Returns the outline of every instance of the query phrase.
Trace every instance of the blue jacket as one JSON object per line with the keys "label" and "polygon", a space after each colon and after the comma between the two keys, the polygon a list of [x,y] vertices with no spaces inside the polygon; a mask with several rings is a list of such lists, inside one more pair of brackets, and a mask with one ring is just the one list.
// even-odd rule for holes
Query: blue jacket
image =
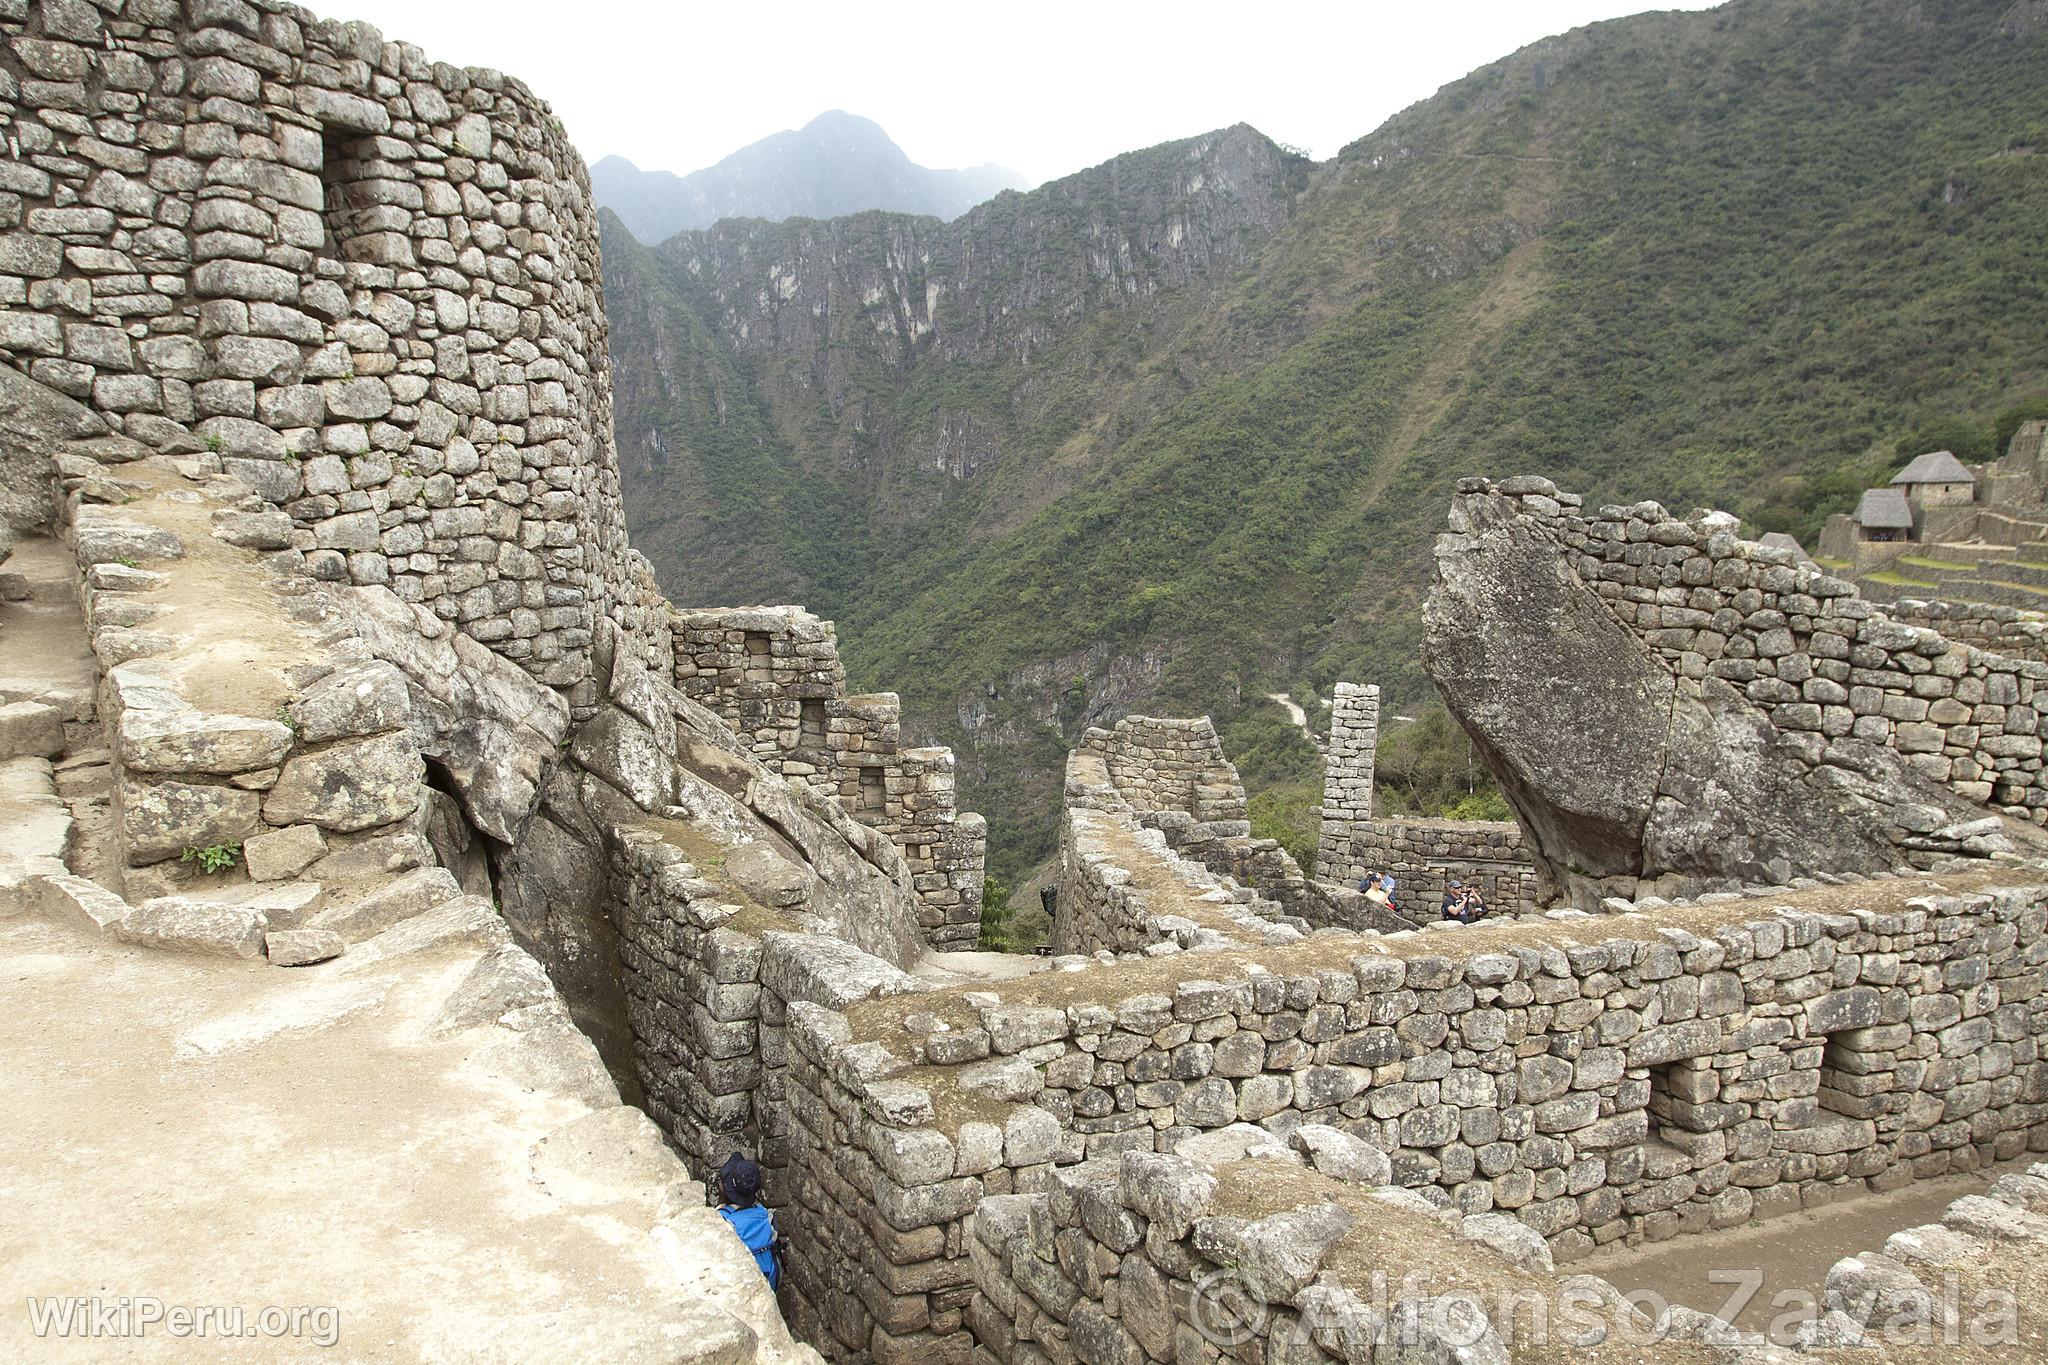
{"label": "blue jacket", "polygon": [[776,1253],[778,1238],[771,1210],[758,1203],[742,1208],[721,1205],[717,1210],[733,1229],[750,1252],[772,1288],[779,1288],[779,1265]]}

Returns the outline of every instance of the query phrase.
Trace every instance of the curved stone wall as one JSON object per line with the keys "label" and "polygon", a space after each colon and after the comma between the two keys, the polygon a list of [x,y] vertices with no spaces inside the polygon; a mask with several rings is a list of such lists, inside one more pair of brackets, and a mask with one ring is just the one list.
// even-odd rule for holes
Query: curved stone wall
{"label": "curved stone wall", "polygon": [[133,0],[112,17],[89,4],[0,5],[0,109],[6,113],[10,151],[0,168],[0,357],[46,386],[86,402],[122,432],[158,449],[207,454],[293,516],[293,540],[315,577],[388,588],[432,610],[587,708],[594,619],[608,614],[658,657],[666,614],[651,610],[653,580],[626,542],[613,445],[596,227],[585,168],[550,109],[517,79],[436,62],[364,24],[321,20],[294,6],[238,0]]}

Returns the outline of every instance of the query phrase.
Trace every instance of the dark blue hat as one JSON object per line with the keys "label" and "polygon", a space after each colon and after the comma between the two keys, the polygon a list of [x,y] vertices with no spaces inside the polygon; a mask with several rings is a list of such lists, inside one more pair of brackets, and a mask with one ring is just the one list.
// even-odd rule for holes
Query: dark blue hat
{"label": "dark blue hat", "polygon": [[758,1202],[762,1185],[762,1177],[759,1165],[738,1152],[734,1152],[721,1167],[718,1173],[719,1188],[722,1202],[737,1207],[743,1207]]}

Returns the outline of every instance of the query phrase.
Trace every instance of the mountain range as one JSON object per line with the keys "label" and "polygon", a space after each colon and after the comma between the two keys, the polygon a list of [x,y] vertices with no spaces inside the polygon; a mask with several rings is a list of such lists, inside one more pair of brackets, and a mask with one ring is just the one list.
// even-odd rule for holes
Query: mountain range
{"label": "mountain range", "polygon": [[1726,506],[1759,530],[1811,531],[1886,468],[1900,442],[1927,424],[1981,423],[2048,386],[2048,118],[2038,92],[2048,61],[2048,0],[1737,0],[1709,12],[1639,14],[1546,39],[1468,75],[1316,165],[1244,125],[1133,153],[1025,194],[1004,194],[949,222],[878,211],[811,222],[724,221],[645,247],[608,215],[603,240],[620,457],[633,535],[679,602],[799,601],[836,620],[854,683],[902,692],[907,736],[957,746],[966,804],[990,816],[994,867],[1019,877],[1049,850],[1064,754],[1083,729],[1132,710],[1215,716],[1255,788],[1288,793],[1297,818],[1314,796],[1314,752],[1266,694],[1288,692],[1312,711],[1338,678],[1382,682],[1396,711],[1428,700],[1417,652],[1432,544],[1457,477],[1541,472],[1596,502]]}
{"label": "mountain range", "polygon": [[1005,190],[1027,188],[1028,182],[1015,172],[992,163],[965,169],[929,169],[915,164],[876,122],[840,111],[826,111],[800,129],[780,132],[738,150],[712,166],[686,175],[642,170],[621,156],[606,156],[590,166],[595,203],[614,212],[637,240],[656,244],[685,229],[705,228],[724,218],[780,220],[796,217],[823,219],[875,209],[950,219]]}

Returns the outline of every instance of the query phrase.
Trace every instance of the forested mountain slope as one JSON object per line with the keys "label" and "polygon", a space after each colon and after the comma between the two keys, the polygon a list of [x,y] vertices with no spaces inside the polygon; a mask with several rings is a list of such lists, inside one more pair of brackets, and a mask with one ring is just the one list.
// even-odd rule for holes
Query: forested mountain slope
{"label": "forested mountain slope", "polygon": [[[1211,712],[1242,738],[1285,733],[1250,718],[1264,692],[1319,696],[1336,677],[1381,680],[1399,707],[1423,700],[1417,611],[1428,584],[1428,546],[1459,475],[1540,471],[1597,500],[1714,504],[1803,535],[1885,465],[1898,439],[1937,419],[1981,420],[2048,385],[2048,5],[2038,0],[1738,0],[1713,12],[1639,15],[1548,39],[1456,82],[1316,167],[1243,127],[1128,156],[1026,195],[1006,195],[952,223],[873,213],[829,222],[726,223],[646,251],[610,224],[604,240],[621,455],[634,534],[680,601],[800,600],[837,619],[857,684],[896,687],[920,736],[960,746],[968,802],[990,815],[998,866],[1015,871],[1047,847],[1063,752],[1082,727],[1131,709]],[[1307,762],[1299,744],[1254,765],[1277,773]]]}

